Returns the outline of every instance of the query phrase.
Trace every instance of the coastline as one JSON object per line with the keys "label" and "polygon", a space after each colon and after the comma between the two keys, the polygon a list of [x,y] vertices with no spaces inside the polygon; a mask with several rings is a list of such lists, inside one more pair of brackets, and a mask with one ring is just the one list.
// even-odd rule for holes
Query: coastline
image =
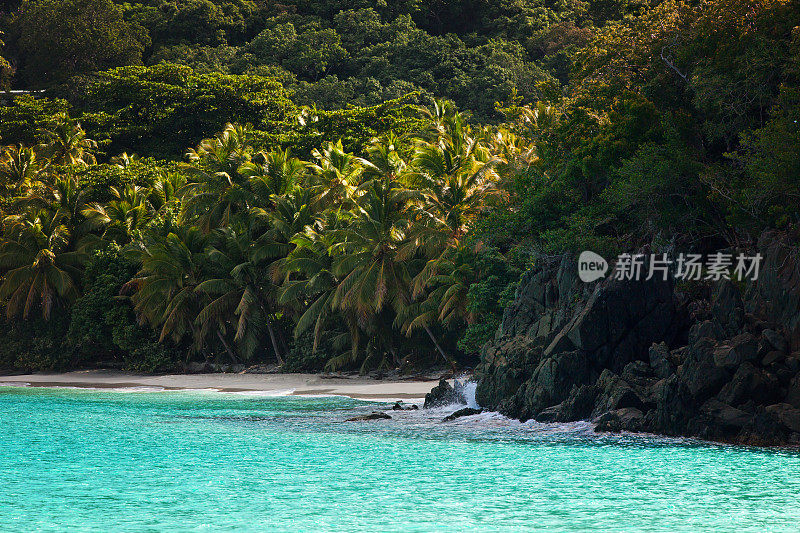
{"label": "coastline", "polygon": [[0,375],[0,386],[61,387],[104,389],[116,389],[149,387],[175,391],[207,389],[222,392],[241,392],[268,393],[305,396],[320,395],[337,395],[363,400],[393,401],[404,400],[422,400],[438,380],[378,380],[362,376],[352,377],[328,377],[321,374],[230,374],[226,373],[149,375],[107,370],[85,370],[57,373],[43,373],[19,375]]}

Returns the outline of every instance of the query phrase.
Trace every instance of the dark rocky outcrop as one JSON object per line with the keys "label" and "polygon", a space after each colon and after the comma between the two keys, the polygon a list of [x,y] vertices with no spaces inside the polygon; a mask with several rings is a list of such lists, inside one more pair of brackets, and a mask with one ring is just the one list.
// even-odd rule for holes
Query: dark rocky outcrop
{"label": "dark rocky outcrop", "polygon": [[426,394],[423,408],[427,409],[449,405],[456,403],[467,403],[463,400],[463,396],[457,391],[445,380],[441,379],[436,387]]}
{"label": "dark rocky outcrop", "polygon": [[523,276],[514,303],[507,309],[494,341],[484,346],[476,375],[478,404],[516,418],[555,422],[589,419],[596,421],[598,431],[642,431],[761,445],[800,443],[800,248],[790,237],[776,232],[763,234],[757,247],[763,258],[758,280],[741,284],[723,280],[710,283],[705,296],[689,295],[676,288],[672,282],[655,278],[645,281],[607,279],[586,285],[578,279],[573,258],[542,259],[537,268]]}

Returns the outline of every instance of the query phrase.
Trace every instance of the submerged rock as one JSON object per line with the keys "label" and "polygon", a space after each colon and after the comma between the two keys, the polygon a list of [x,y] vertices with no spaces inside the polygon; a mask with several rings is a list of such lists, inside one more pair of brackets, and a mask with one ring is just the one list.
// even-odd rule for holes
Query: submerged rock
{"label": "submerged rock", "polygon": [[346,422],[359,421],[367,421],[376,420],[391,419],[392,417],[386,413],[377,411],[369,414],[361,415],[352,417],[345,420]]}
{"label": "submerged rock", "polygon": [[467,407],[458,410],[451,414],[445,417],[441,422],[447,422],[455,420],[455,419],[467,416],[471,416],[476,414],[480,414],[484,410]]}
{"label": "submerged rock", "polygon": [[417,404],[412,404],[407,406],[402,402],[398,401],[393,405],[391,409],[395,411],[410,410],[417,410],[418,408]]}
{"label": "submerged rock", "polygon": [[595,427],[595,432],[614,432],[625,431],[638,432],[643,430],[645,417],[641,410],[634,407],[627,407],[608,412],[599,418]]}

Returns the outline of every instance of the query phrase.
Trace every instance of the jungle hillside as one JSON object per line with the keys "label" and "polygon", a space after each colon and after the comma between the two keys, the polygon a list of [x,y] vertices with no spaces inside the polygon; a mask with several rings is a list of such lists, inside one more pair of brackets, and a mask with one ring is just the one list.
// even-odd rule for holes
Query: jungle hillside
{"label": "jungle hillside", "polygon": [[180,371],[195,362],[235,368],[274,364],[286,371],[354,370],[411,372],[435,366],[455,369],[475,366],[482,345],[492,339],[522,275],[541,258],[589,249],[607,255],[641,249],[709,252],[724,249],[748,250],[765,230],[777,229],[797,237],[800,209],[800,5],[797,0],[399,0],[336,2],[328,0],[25,0],[9,1],[0,13],[0,369],[26,371],[106,367],[149,372]]}

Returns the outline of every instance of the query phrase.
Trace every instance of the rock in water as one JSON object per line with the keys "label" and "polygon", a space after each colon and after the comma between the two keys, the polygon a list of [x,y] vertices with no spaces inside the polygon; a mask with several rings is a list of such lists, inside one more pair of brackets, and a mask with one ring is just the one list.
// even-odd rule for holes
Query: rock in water
{"label": "rock in water", "polygon": [[460,409],[449,415],[442,420],[442,422],[448,422],[466,416],[470,416],[481,413],[482,411],[481,409],[477,409],[466,407],[467,408]]}
{"label": "rock in water", "polygon": [[598,419],[595,429],[596,432],[611,432],[626,431],[637,432],[642,430],[644,423],[644,415],[639,409],[632,407],[628,407],[607,412]]}
{"label": "rock in water", "polygon": [[346,422],[359,421],[365,421],[376,420],[389,419],[393,418],[391,416],[385,413],[376,411],[369,414],[356,416],[346,419]]}
{"label": "rock in water", "polygon": [[427,409],[449,405],[456,403],[464,403],[461,396],[457,392],[446,380],[442,379],[437,386],[432,389],[430,393],[426,394],[423,408]]}

